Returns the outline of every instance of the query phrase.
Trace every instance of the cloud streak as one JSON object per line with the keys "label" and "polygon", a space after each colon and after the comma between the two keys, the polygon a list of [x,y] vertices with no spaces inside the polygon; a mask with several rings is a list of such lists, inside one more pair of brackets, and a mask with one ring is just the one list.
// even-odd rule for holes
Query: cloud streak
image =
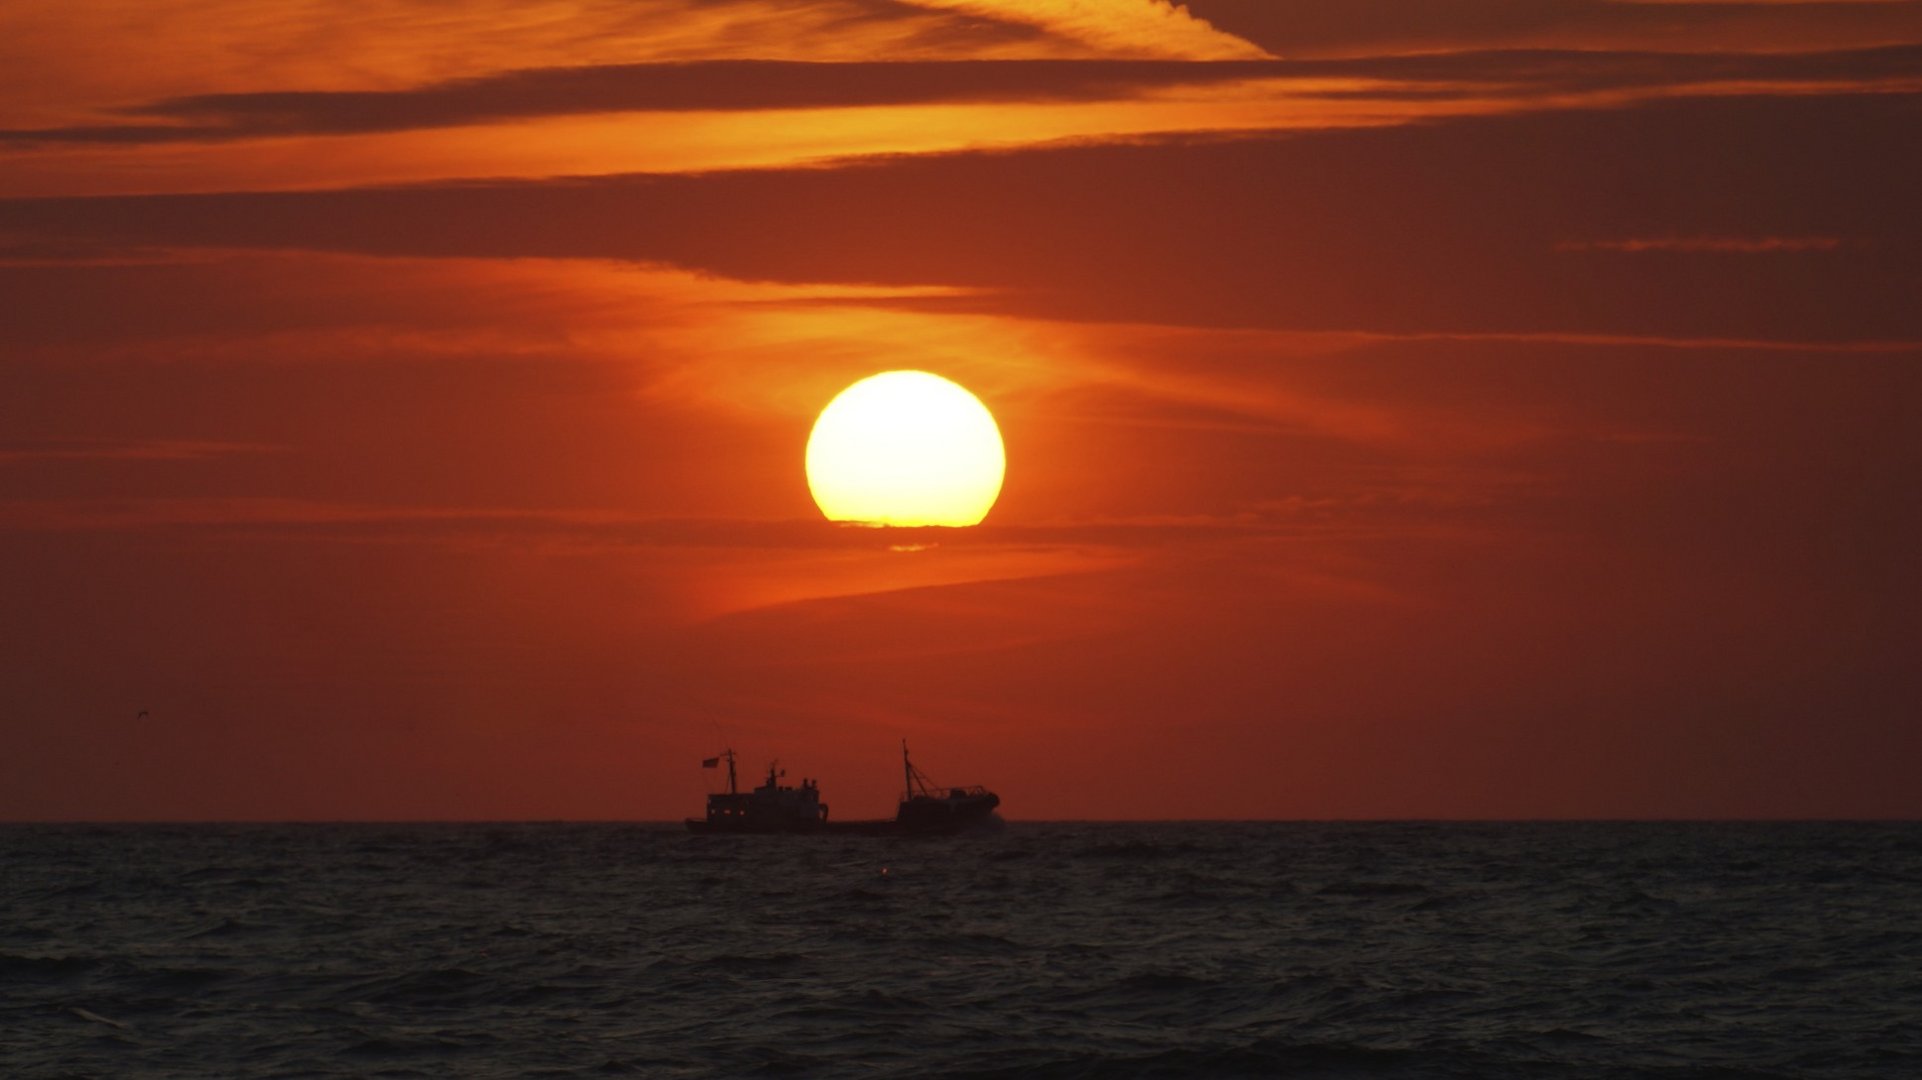
{"label": "cloud streak", "polygon": [[1575,251],[1611,251],[1629,253],[1656,252],[1735,254],[1765,254],[1839,250],[1847,243],[1843,238],[1824,236],[1785,236],[1740,237],[1694,236],[1690,237],[1656,237],[1570,242],[1557,245],[1558,250]]}
{"label": "cloud streak", "polygon": [[49,440],[0,443],[0,466],[68,462],[179,462],[202,461],[229,456],[274,453],[285,449],[275,445],[211,440],[176,439],[54,439]]}
{"label": "cloud streak", "polygon": [[1013,60],[829,63],[762,60],[717,61],[522,70],[398,91],[274,92],[212,94],[172,99],[123,111],[166,123],[117,124],[0,132],[0,140],[18,143],[155,143],[295,135],[365,134],[541,117],[612,112],[782,110],[913,104],[1089,101],[1125,98],[1159,88],[1220,83],[1285,73],[1272,62],[1204,62],[1133,60]]}
{"label": "cloud streak", "polygon": [[1873,91],[1922,82],[1922,45],[1793,55],[1602,53],[1559,51],[1477,52],[1430,56],[1318,60],[997,60],[827,63],[757,60],[581,66],[512,71],[397,90],[241,92],[178,97],[118,110],[140,122],[0,130],[0,145],[143,145],[274,137],[359,135],[604,113],[785,110],[970,103],[1031,104],[1120,101],[1169,90],[1259,83],[1274,95],[1436,104],[1448,100],[1546,100],[1579,93],[1741,85],[1750,93],[1858,86]]}
{"label": "cloud streak", "polygon": [[1282,4],[1269,0],[1188,0],[1195,14],[1282,57],[1446,52],[1467,49],[1538,47],[1595,50],[1623,49],[1788,52],[1818,48],[1856,47],[1922,40],[1922,5],[1909,0],[1783,2],[1779,0],[1639,3],[1614,0],[1404,0],[1301,0]]}
{"label": "cloud streak", "polygon": [[1088,45],[1052,36],[1034,24],[932,9],[900,0],[651,0],[641,6],[625,0],[394,0],[376,15],[347,12],[323,0],[184,0],[110,18],[113,5],[16,4],[6,10],[0,52],[0,124],[64,118],[135,101],[223,92],[265,85],[330,90],[372,90],[483,76],[518,68],[725,59],[845,60],[1089,56]]}
{"label": "cloud streak", "polygon": [[1196,16],[1188,7],[1165,0],[912,0],[924,7],[957,11],[1003,21],[1033,24],[1059,36],[1082,41],[1108,55],[1177,56],[1194,59],[1245,59],[1265,56],[1263,49]]}
{"label": "cloud streak", "polygon": [[[1922,169],[1914,95],[1845,96],[1682,99],[1625,110],[1582,110],[1265,138],[1186,140],[887,158],[823,167],[312,192],[0,201],[0,229],[38,241],[315,249],[383,255],[603,259],[665,263],[742,280],[951,287],[978,293],[917,302],[924,308],[1057,319],[1394,334],[1547,334],[1716,341],[1895,342],[1922,340],[1922,315],[1905,285],[1922,255],[1922,226],[1906,179]],[[1574,243],[1660,237],[1864,237],[1838,249],[1779,250],[1705,275],[1689,263],[1718,253],[1677,250],[1675,260],[1629,260],[1609,248],[1572,249]],[[1819,271],[1785,272],[1778,262],[1819,261]]]}

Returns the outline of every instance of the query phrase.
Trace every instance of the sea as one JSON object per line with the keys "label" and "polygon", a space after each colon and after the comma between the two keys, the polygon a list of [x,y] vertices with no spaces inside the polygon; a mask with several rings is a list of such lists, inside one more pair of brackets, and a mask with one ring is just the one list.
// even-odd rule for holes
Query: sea
{"label": "sea", "polygon": [[0,1077],[869,1077],[1922,1078],[1922,825],[1910,823],[1012,823],[955,838],[703,837],[655,824],[0,825]]}

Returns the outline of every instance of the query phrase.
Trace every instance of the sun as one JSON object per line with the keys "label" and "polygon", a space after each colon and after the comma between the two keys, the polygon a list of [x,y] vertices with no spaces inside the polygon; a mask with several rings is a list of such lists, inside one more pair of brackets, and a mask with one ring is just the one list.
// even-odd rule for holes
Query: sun
{"label": "sun", "polygon": [[806,475],[814,499],[828,520],[890,526],[967,526],[981,523],[999,495],[1005,474],[1005,450],[993,415],[970,391],[945,378],[922,371],[898,370],[870,376],[847,387],[830,402],[815,422],[806,450]]}

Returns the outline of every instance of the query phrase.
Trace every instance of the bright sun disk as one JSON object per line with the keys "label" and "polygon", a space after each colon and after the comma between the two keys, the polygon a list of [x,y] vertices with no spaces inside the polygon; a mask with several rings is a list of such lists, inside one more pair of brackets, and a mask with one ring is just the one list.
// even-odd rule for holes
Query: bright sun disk
{"label": "bright sun disk", "polygon": [[846,388],[829,403],[815,423],[806,449],[806,474],[814,500],[829,520],[891,526],[966,526],[980,523],[998,498],[1005,472],[1005,454],[1000,433],[991,413],[972,393],[950,380],[926,372],[902,370],[872,375]]}

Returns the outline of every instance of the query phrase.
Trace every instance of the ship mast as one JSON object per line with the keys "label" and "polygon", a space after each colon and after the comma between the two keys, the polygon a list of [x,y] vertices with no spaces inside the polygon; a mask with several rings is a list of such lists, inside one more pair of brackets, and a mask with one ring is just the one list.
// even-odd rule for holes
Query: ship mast
{"label": "ship mast", "polygon": [[736,766],[735,753],[730,747],[725,750],[724,755],[728,769],[728,791],[730,795],[738,794],[736,775]]}
{"label": "ship mast", "polygon": [[919,795],[925,797],[939,797],[929,792],[929,778],[911,765],[906,740],[902,739],[904,775],[904,801],[912,800]]}

